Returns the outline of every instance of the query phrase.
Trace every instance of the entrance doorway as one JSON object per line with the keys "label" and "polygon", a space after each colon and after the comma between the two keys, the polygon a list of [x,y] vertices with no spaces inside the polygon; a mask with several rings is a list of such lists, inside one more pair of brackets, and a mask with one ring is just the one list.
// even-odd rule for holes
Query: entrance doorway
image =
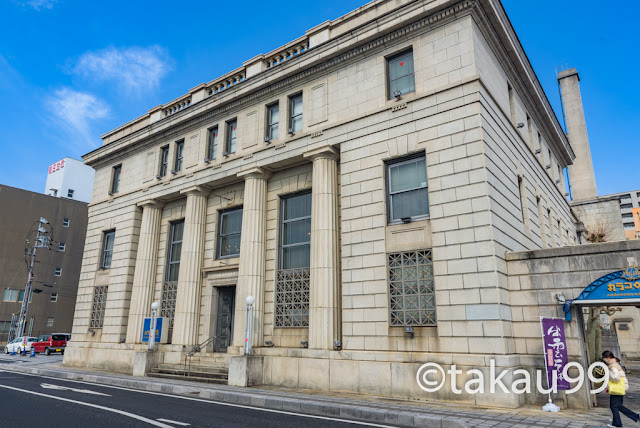
{"label": "entrance doorway", "polygon": [[235,287],[231,286],[232,287],[217,287],[217,305],[215,329],[214,352],[227,353],[227,348],[231,345],[233,334],[234,311],[235,293]]}

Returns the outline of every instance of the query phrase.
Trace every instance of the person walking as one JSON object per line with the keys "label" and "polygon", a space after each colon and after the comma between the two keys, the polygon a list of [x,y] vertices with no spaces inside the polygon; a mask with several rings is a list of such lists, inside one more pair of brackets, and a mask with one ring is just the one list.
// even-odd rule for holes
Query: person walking
{"label": "person walking", "polygon": [[620,416],[620,412],[637,423],[640,419],[640,415],[623,406],[624,396],[629,387],[628,381],[625,372],[620,364],[620,359],[616,358],[611,351],[603,351],[602,357],[603,361],[608,365],[609,371],[609,383],[607,391],[610,393],[610,407],[613,417],[612,423],[606,425],[611,428],[618,428],[622,427],[622,422]]}

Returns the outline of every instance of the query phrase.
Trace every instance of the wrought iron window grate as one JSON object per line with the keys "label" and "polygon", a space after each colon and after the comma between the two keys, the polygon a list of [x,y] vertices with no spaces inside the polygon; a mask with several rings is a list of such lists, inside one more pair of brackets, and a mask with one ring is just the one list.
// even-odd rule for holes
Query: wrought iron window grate
{"label": "wrought iron window grate", "polygon": [[392,326],[436,326],[436,314],[432,254],[431,250],[422,250],[390,254],[388,256],[388,269],[390,292],[390,318]]}
{"label": "wrought iron window grate", "polygon": [[276,327],[309,327],[309,300],[310,268],[297,268],[295,269],[282,269],[277,272],[275,315],[275,323]]}
{"label": "wrought iron window grate", "polygon": [[103,328],[105,310],[106,306],[108,286],[98,286],[94,288],[94,292],[91,315],[90,324],[90,328]]}
{"label": "wrought iron window grate", "polygon": [[168,323],[169,328],[173,328],[176,302],[177,289],[178,281],[168,281],[163,284],[161,305],[160,316],[165,318]]}

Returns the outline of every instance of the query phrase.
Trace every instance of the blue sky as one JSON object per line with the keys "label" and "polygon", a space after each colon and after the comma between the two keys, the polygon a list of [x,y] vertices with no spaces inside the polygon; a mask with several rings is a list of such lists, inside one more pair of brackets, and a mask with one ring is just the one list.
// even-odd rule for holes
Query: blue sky
{"label": "blue sky", "polygon": [[[349,0],[244,2],[239,10],[217,2],[116,1],[102,2],[71,0],[4,0],[0,5],[0,27],[5,35],[0,40],[0,142],[7,161],[0,171],[0,183],[39,192],[44,191],[48,165],[66,156],[77,158],[100,146],[100,135],[145,113],[154,106],[168,102],[201,83],[209,81],[241,65],[243,61],[282,45],[322,22],[336,18],[365,3]],[[626,2],[623,9],[602,9],[600,0],[539,0],[532,2],[504,0],[504,5],[534,68],[556,112],[561,114],[555,72],[557,65],[575,66],[580,72],[582,93],[600,195],[640,188],[640,177],[628,171],[640,142],[636,126],[640,121],[640,88],[631,72],[637,70],[640,62],[636,17],[640,14],[640,2]]]}

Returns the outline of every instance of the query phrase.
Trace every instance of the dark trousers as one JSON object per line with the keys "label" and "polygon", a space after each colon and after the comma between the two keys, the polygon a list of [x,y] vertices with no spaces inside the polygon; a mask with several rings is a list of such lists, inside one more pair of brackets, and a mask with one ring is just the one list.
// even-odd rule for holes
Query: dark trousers
{"label": "dark trousers", "polygon": [[616,427],[622,427],[622,424],[620,416],[620,412],[621,412],[628,417],[634,421],[638,422],[640,415],[634,412],[623,406],[623,402],[624,396],[620,395],[610,395],[610,408],[613,416],[613,420],[612,425]]}

